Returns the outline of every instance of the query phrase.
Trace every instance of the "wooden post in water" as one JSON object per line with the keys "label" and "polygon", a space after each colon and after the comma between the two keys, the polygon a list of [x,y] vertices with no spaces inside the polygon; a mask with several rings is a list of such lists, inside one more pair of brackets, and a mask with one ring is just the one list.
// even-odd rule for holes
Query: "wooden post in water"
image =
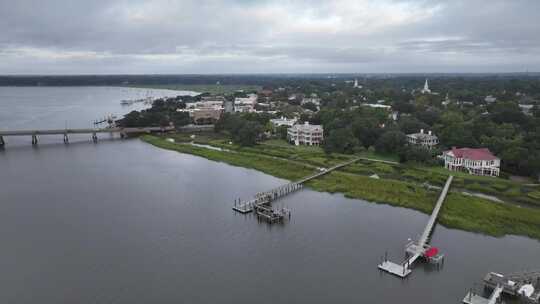
{"label": "wooden post in water", "polygon": [[32,145],[37,145],[38,143],[38,139],[36,134],[35,134],[33,135],[32,136]]}
{"label": "wooden post in water", "polygon": [[1,137],[0,135],[0,147],[4,147],[5,146],[5,142],[2,135]]}

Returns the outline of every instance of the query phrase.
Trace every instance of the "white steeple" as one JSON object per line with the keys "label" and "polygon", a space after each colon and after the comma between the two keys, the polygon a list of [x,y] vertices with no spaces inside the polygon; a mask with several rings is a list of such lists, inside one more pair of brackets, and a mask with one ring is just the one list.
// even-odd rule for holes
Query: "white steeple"
{"label": "white steeple", "polygon": [[431,90],[429,88],[428,81],[427,77],[425,81],[424,87],[421,91],[421,93],[426,94],[432,93],[431,92]]}

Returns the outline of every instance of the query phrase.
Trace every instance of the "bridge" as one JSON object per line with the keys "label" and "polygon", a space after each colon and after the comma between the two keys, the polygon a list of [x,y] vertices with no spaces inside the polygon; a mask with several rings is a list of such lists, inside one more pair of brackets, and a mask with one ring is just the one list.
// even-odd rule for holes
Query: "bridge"
{"label": "bridge", "polygon": [[[232,210],[245,214],[255,211],[260,218],[262,212],[258,212],[259,210],[264,211],[266,215],[268,212],[268,208],[262,206],[269,206],[271,202],[303,188],[303,185],[307,182],[329,173],[340,168],[347,166],[360,160],[360,158],[355,158],[355,159],[336,165],[330,168],[324,169],[318,172],[298,180],[261,193],[257,193],[253,199],[247,201],[235,200]],[[280,210],[273,213],[282,220],[286,215],[290,216],[290,210]],[[269,222],[276,222],[276,219],[273,219]]]}
{"label": "bridge", "polygon": [[379,269],[403,278],[409,275],[412,271],[411,266],[418,258],[422,257],[430,262],[439,263],[444,259],[444,256],[438,253],[438,249],[429,245],[429,240],[437,219],[438,215],[446,197],[453,179],[453,175],[450,175],[447,180],[443,188],[425,228],[419,239],[416,241],[411,241],[405,246],[405,251],[408,258],[400,264],[395,263],[388,260],[387,255],[385,255],[384,260],[378,266]]}
{"label": "bridge", "polygon": [[62,135],[64,143],[69,143],[69,134],[89,134],[94,142],[98,141],[97,133],[107,133],[111,134],[116,133],[120,134],[120,138],[124,138],[133,134],[146,134],[162,132],[174,131],[175,127],[153,127],[131,128],[110,128],[66,129],[58,129],[24,130],[10,130],[0,131],[0,147],[3,147],[7,144],[3,137],[18,136],[31,136],[33,145],[38,145],[38,136],[47,135]]}

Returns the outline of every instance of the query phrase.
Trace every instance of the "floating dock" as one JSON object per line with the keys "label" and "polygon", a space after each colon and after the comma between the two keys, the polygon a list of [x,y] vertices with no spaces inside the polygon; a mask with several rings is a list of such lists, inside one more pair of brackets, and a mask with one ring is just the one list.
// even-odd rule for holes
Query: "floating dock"
{"label": "floating dock", "polygon": [[435,225],[437,217],[444,202],[453,179],[453,175],[450,175],[447,180],[444,187],[441,192],[434,209],[422,234],[418,240],[409,242],[405,247],[405,251],[408,257],[400,264],[388,261],[386,254],[383,261],[378,266],[379,269],[402,278],[406,277],[413,271],[409,268],[421,257],[431,263],[441,263],[445,255],[439,254],[438,249],[429,245],[429,239]]}
{"label": "floating dock", "polygon": [[466,304],[495,304],[503,294],[520,299],[525,303],[531,303],[536,304],[540,303],[540,271],[535,271],[531,272],[523,272],[507,275],[491,272],[486,275],[483,280],[485,288],[492,290],[491,295],[487,298],[471,290],[466,295],[462,302]]}
{"label": "floating dock", "polygon": [[[256,210],[258,218],[262,218],[268,220],[268,222],[272,223],[280,221],[288,217],[290,218],[290,210],[283,209],[279,210],[273,210],[271,207],[271,202],[276,200],[289,194],[297,191],[303,189],[304,183],[329,173],[335,170],[351,164],[358,161],[359,157],[355,159],[342,163],[327,169],[322,169],[321,171],[297,181],[286,184],[262,193],[257,193],[254,198],[248,201],[235,200],[234,204],[232,208],[235,211],[244,214],[250,213]],[[276,220],[275,216],[279,215],[280,219]]]}

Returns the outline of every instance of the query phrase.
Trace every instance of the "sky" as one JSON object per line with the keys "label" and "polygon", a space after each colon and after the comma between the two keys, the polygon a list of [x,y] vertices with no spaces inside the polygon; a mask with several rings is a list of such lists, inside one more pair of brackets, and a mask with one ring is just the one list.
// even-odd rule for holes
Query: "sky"
{"label": "sky", "polygon": [[540,0],[535,0],[371,0],[313,0],[309,1],[261,0],[33,0],[0,0],[0,74],[187,74],[260,73],[398,73],[511,72],[540,71]]}

